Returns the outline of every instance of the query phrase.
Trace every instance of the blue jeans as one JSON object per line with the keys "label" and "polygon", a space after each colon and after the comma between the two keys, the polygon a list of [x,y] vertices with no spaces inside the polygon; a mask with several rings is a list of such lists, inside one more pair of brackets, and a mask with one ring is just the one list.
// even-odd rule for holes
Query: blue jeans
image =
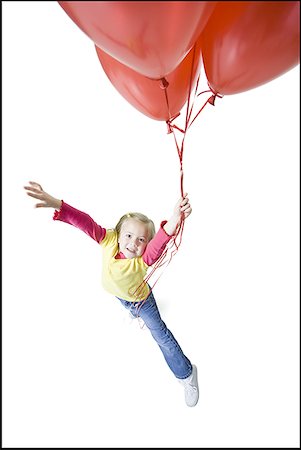
{"label": "blue jeans", "polygon": [[169,367],[176,377],[180,379],[184,379],[190,376],[192,372],[192,365],[189,359],[184,354],[181,348],[171,332],[166,326],[166,325],[162,320],[153,293],[151,292],[146,300],[139,302],[130,302],[117,297],[125,308],[129,310],[136,317],[139,315],[142,319],[160,348]]}

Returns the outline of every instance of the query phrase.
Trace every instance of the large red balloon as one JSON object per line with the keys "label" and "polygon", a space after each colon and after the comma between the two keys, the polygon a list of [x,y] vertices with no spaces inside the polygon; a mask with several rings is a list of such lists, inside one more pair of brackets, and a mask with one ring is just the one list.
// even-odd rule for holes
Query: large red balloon
{"label": "large red balloon", "polygon": [[[165,121],[178,114],[187,100],[191,89],[195,86],[200,68],[200,48],[197,42],[177,68],[162,80],[155,80],[144,76],[121,63],[107,54],[96,46],[97,55],[106,74],[113,85],[123,97],[139,111],[153,119]],[[164,85],[167,81],[166,90],[165,96]]]}
{"label": "large red balloon", "polygon": [[207,1],[97,1],[58,1],[60,5],[70,17],[92,40],[96,45],[117,60],[145,76],[156,79],[162,78],[175,69],[185,57],[197,40],[208,20],[217,2]]}
{"label": "large red balloon", "polygon": [[204,67],[208,82],[213,91],[220,94],[236,94],[259,86],[274,79],[292,68],[299,63],[300,57],[300,1],[275,1],[225,2],[219,1],[202,34],[202,51]]}

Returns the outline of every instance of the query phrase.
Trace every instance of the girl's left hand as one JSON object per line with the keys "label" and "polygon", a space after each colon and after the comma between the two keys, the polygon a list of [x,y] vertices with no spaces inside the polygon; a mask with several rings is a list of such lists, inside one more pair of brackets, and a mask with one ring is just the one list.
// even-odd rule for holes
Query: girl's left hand
{"label": "girl's left hand", "polygon": [[191,206],[189,202],[189,198],[186,196],[189,194],[185,193],[184,198],[181,198],[176,204],[174,212],[179,214],[180,218],[183,213],[185,219],[191,214],[192,210]]}
{"label": "girl's left hand", "polygon": [[186,193],[183,198],[179,199],[174,208],[173,214],[171,218],[168,220],[164,226],[164,229],[168,235],[173,235],[175,232],[182,218],[186,219],[191,213],[192,209],[190,205],[189,200],[187,196],[188,194]]}

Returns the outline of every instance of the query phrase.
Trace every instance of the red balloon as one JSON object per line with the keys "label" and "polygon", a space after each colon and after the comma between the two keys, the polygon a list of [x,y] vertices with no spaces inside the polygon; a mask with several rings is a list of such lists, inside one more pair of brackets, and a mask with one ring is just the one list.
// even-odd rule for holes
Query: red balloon
{"label": "red balloon", "polygon": [[236,94],[257,87],[278,77],[298,64],[300,59],[300,1],[273,1],[225,2],[219,1],[202,34],[202,51],[204,67],[208,82],[213,91],[220,94]]}
{"label": "red balloon", "polygon": [[217,2],[207,1],[97,1],[58,1],[60,5],[81,30],[87,34],[97,46],[114,58],[145,76],[156,79],[162,78],[175,69],[185,57],[197,40],[208,20]]}
{"label": "red balloon", "polygon": [[[181,63],[171,73],[161,80],[155,80],[144,76],[118,61],[107,54],[96,46],[97,55],[106,74],[113,85],[122,96],[133,106],[139,111],[152,119],[165,121],[178,114],[187,100],[191,89],[195,86],[199,72],[201,63],[200,58],[201,52],[197,42]],[[168,105],[166,99],[165,88],[168,100]]]}

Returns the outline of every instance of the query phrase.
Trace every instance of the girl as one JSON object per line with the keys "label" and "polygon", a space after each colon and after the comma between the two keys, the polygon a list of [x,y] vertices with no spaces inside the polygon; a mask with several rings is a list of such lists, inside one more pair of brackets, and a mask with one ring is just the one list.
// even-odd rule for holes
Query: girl
{"label": "girl", "polygon": [[51,207],[55,209],[53,218],[75,226],[83,231],[101,245],[103,253],[102,276],[103,287],[117,298],[126,309],[135,317],[141,317],[158,345],[169,367],[175,376],[184,387],[186,405],[193,407],[197,404],[199,396],[197,374],[197,369],[184,354],[176,339],[161,318],[154,296],[148,284],[144,281],[148,268],[154,264],[161,256],[170,240],[177,230],[182,217],[184,221],[192,212],[187,194],[177,202],[170,220],[162,222],[159,230],[156,234],[154,224],[148,217],[140,213],[129,213],[122,216],[114,229],[106,229],[96,223],[89,215],[46,193],[38,183],[29,181],[30,186],[24,187],[28,195],[39,200],[35,207]]}

